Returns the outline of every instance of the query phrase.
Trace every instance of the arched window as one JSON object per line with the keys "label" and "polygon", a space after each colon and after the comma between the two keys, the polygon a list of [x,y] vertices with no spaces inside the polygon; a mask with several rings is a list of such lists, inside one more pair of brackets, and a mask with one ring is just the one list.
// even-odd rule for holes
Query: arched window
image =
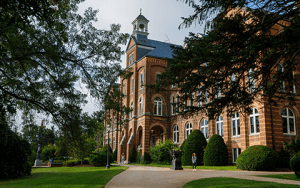
{"label": "arched window", "polygon": [[295,117],[293,112],[289,108],[285,108],[282,113],[282,117],[283,133],[286,134],[296,134],[295,127]]}
{"label": "arched window", "polygon": [[158,97],[157,96],[154,100],[154,115],[158,115],[161,116],[162,114],[162,99]]}
{"label": "arched window", "polygon": [[143,100],[142,96],[139,100],[139,116],[141,116],[143,112]]}
{"label": "arched window", "polygon": [[175,125],[173,129],[173,142],[175,143],[179,143],[179,130],[177,125]]}
{"label": "arched window", "polygon": [[192,124],[191,123],[187,123],[186,128],[186,138],[189,136],[192,131]]}
{"label": "arched window", "polygon": [[240,136],[240,121],[239,114],[238,112],[234,112],[232,115],[232,135],[235,136]]}
{"label": "arched window", "polygon": [[249,118],[250,130],[250,134],[253,134],[260,133],[259,120],[259,114],[257,109],[256,108],[252,108],[250,114]]}
{"label": "arched window", "polygon": [[130,113],[130,118],[134,117],[133,116],[133,100],[131,103],[131,106],[130,106],[132,110]]}
{"label": "arched window", "polygon": [[205,118],[201,123],[201,131],[206,139],[210,138],[209,137],[208,130],[208,122]]}
{"label": "arched window", "polygon": [[175,100],[173,95],[172,97],[172,101],[171,110],[171,114],[174,115],[175,113]]}
{"label": "arched window", "polygon": [[178,114],[179,110],[179,95],[177,95],[176,98],[176,111]]}
{"label": "arched window", "polygon": [[216,127],[217,133],[218,134],[223,137],[223,117],[221,116],[220,115],[217,119],[216,123]]}

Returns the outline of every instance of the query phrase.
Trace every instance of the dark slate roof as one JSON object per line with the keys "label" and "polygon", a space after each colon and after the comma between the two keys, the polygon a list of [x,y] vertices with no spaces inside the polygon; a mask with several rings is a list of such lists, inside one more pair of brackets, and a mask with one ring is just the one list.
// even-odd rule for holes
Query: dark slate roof
{"label": "dark slate roof", "polygon": [[[136,60],[138,61],[145,57],[151,57],[163,59],[168,58],[172,58],[173,52],[172,54],[172,50],[170,46],[173,45],[179,47],[179,45],[176,45],[168,43],[158,41],[149,39],[140,39],[134,36],[131,36],[131,37],[137,45],[141,45],[154,48],[153,50],[148,50],[150,51],[141,57],[138,54],[139,59]],[[127,50],[129,50],[128,48]]]}

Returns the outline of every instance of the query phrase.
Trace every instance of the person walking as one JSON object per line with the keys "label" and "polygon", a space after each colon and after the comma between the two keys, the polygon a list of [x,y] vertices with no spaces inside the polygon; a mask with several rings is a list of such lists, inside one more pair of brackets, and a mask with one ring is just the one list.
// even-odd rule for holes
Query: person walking
{"label": "person walking", "polygon": [[[196,153],[193,153],[192,156],[193,170],[194,171],[196,171],[196,162],[197,158]],[[195,170],[194,168],[195,166]]]}
{"label": "person walking", "polygon": [[124,164],[124,160],[125,156],[123,152],[122,154],[121,159],[121,164],[125,165]]}

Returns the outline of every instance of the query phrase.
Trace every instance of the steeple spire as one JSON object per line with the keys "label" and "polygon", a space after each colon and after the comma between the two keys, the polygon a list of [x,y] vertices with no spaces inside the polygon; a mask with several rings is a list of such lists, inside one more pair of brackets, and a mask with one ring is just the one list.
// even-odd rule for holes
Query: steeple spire
{"label": "steeple spire", "polygon": [[143,39],[147,39],[147,35],[149,34],[148,31],[148,24],[149,20],[146,19],[142,14],[142,8],[140,8],[140,13],[136,19],[132,22],[133,28],[133,34],[131,34],[137,38]]}

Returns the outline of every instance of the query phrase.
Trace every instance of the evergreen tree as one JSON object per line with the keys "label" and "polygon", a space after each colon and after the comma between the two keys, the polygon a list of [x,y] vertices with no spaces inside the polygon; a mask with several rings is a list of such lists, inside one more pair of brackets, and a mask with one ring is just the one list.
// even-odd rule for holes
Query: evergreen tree
{"label": "evergreen tree", "polygon": [[228,163],[228,150],[226,144],[225,144],[223,139],[220,135],[216,134],[214,134],[209,140],[209,141],[205,149],[204,156],[204,165],[207,166],[226,166]]}

